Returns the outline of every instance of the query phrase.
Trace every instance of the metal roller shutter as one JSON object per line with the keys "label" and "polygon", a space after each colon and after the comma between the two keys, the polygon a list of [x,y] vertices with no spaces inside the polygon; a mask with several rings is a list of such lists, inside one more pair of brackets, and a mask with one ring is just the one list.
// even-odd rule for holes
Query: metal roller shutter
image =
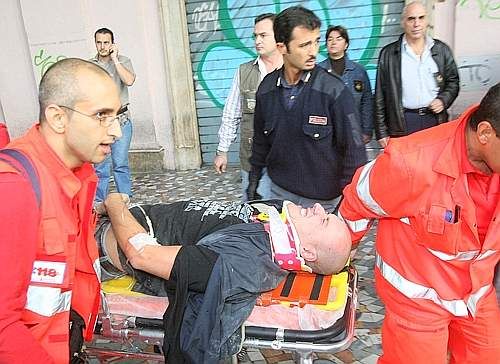
{"label": "metal roller shutter", "polygon": [[[375,75],[378,53],[383,46],[395,40],[401,32],[399,21],[404,1],[375,0],[301,1],[255,0],[226,0],[212,1],[186,0],[186,6],[193,71],[196,103],[203,164],[212,163],[218,140],[217,132],[220,124],[223,106],[235,72],[240,64],[254,58],[255,54],[252,36],[254,19],[257,15],[267,12],[277,12],[294,5],[302,5],[314,11],[322,21],[321,33],[323,38],[318,61],[323,60],[326,56],[324,37],[328,25],[343,25],[348,29],[350,38],[349,55],[351,59],[356,60],[365,65],[373,82]],[[239,163],[238,154],[239,143],[231,144],[229,155],[229,162],[235,164]]]}

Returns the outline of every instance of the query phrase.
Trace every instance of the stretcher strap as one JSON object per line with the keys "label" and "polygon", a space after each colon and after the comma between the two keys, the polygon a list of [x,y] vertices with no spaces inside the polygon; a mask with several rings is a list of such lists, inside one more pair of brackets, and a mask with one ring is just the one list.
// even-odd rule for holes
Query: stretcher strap
{"label": "stretcher strap", "polygon": [[41,204],[41,192],[39,180],[37,173],[28,157],[21,152],[17,150],[13,149],[4,149],[0,151],[0,160],[1,160],[7,163],[17,170],[25,177],[29,180],[32,186],[39,208]]}
{"label": "stretcher strap", "polygon": [[327,276],[305,272],[290,272],[282,283],[278,287],[271,291],[263,293],[257,301],[257,305],[266,306],[272,304],[283,303],[287,303],[292,306],[298,306],[302,307],[306,304],[326,305],[328,302],[328,296],[332,280],[332,276]]}
{"label": "stretcher strap", "polygon": [[[323,285],[324,277],[323,275],[316,275],[313,285],[312,285],[309,297],[309,300],[318,300],[320,296],[322,285]],[[282,289],[280,295],[282,297],[289,297],[295,280],[297,276],[297,274],[293,272],[288,275],[285,281]]]}

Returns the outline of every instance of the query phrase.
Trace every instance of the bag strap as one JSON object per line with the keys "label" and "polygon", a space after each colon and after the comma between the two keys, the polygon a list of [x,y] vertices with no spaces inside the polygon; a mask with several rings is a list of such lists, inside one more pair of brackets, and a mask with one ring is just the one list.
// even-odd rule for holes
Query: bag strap
{"label": "bag strap", "polygon": [[13,149],[2,149],[0,152],[0,159],[10,165],[18,171],[29,180],[32,186],[37,202],[39,209],[41,205],[41,191],[39,179],[38,175],[30,159],[21,152],[17,150]]}

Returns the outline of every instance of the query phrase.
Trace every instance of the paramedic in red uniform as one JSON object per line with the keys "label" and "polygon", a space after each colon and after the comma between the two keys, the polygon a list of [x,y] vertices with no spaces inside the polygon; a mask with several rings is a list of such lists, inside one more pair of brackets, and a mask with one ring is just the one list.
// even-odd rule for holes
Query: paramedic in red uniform
{"label": "paramedic in red uniform", "polygon": [[500,363],[500,313],[493,285],[494,270],[500,258],[499,174],[500,170],[500,83],[490,89],[479,105],[468,109],[456,120],[402,138],[392,139],[382,155],[358,170],[351,184],[346,187],[340,213],[351,230],[353,241],[359,241],[374,219],[378,219],[375,274],[377,290],[386,307],[386,314],[382,329],[382,355],[378,363],[446,364],[448,352],[452,363]]}
{"label": "paramedic in red uniform", "polygon": [[[105,71],[89,62],[77,59],[65,59],[53,65],[43,76],[39,87],[40,121],[31,128],[26,135],[10,143],[6,148],[18,150],[28,157],[38,176],[38,183],[27,177],[19,163],[0,161],[0,265],[1,269],[0,292],[0,363],[68,363],[70,359],[70,308],[72,329],[85,325],[82,333],[87,340],[91,337],[99,305],[98,252],[94,237],[94,218],[92,206],[97,180],[91,163],[101,162],[110,152],[110,145],[122,135],[116,113],[121,105],[115,84]],[[40,205],[34,191],[40,187]],[[79,337],[71,335],[72,342]]]}

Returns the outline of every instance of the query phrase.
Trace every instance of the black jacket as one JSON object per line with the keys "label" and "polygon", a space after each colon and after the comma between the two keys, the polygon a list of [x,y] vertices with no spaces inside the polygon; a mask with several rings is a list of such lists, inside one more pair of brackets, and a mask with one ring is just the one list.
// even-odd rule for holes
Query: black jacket
{"label": "black jacket", "polygon": [[[389,136],[402,136],[407,134],[406,124],[404,119],[402,101],[401,60],[401,48],[403,36],[402,34],[398,40],[385,46],[381,51],[379,56],[375,92],[375,131],[377,140]],[[439,70],[439,74],[436,78],[439,86],[439,91],[437,96],[444,104],[444,111],[438,114],[438,123],[443,123],[448,121],[448,114],[446,109],[449,108],[456,98],[459,91],[459,77],[457,68],[450,48],[444,43],[434,38],[434,44],[431,50],[432,56]]]}

